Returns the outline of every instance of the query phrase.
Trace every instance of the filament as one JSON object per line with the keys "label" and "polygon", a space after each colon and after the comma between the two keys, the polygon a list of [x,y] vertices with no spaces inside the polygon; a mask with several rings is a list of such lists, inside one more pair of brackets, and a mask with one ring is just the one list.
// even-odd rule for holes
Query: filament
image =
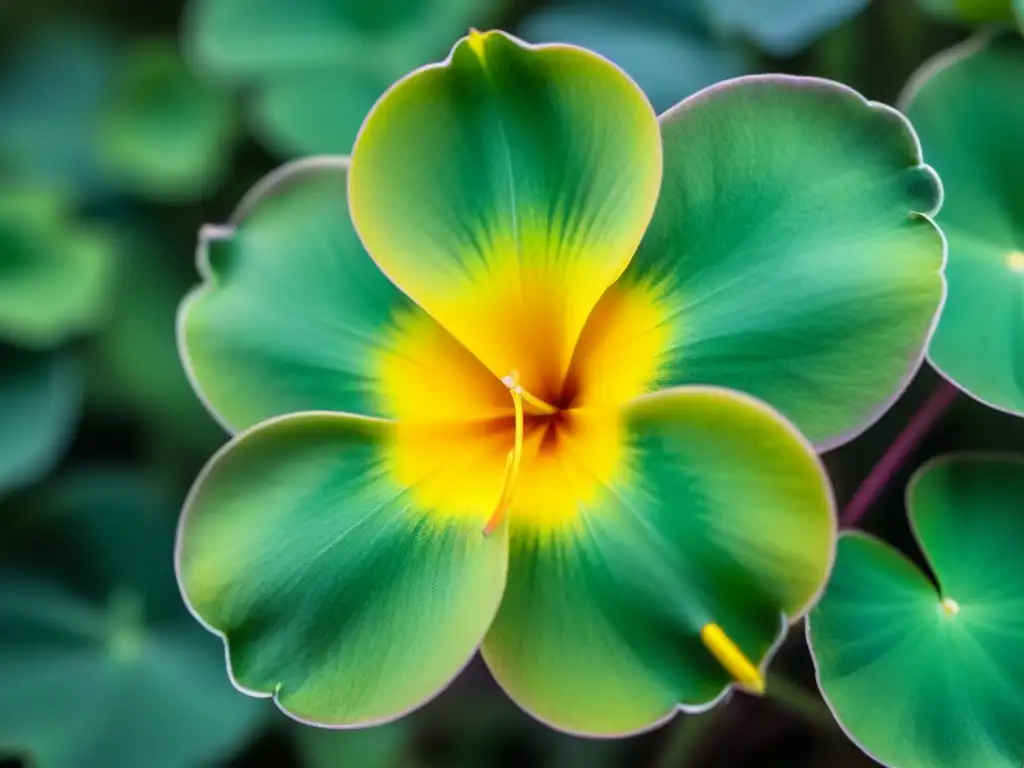
{"label": "filament", "polygon": [[760,671],[717,624],[707,624],[701,629],[700,636],[703,643],[715,658],[742,688],[752,693],[760,695],[765,692],[765,681]]}

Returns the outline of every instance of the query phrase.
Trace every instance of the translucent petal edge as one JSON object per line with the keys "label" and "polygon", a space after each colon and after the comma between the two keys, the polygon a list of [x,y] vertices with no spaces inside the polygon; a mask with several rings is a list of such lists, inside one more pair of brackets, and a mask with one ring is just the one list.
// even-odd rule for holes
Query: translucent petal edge
{"label": "translucent petal edge", "polygon": [[241,199],[232,212],[226,224],[207,224],[200,227],[195,259],[196,266],[201,282],[186,293],[178,307],[175,323],[176,348],[184,371],[192,390],[204,408],[222,429],[231,436],[239,431],[221,415],[208,399],[200,386],[189,351],[186,334],[186,325],[192,308],[216,289],[215,280],[209,261],[209,245],[213,242],[230,239],[254,208],[280,185],[297,175],[311,168],[330,168],[347,172],[350,162],[347,156],[320,155],[292,161],[277,168],[258,180]]}
{"label": "translucent petal edge", "polygon": [[[446,691],[463,672],[477,654],[487,630],[481,636],[480,640],[446,683],[429,695],[405,709],[378,719],[344,723],[325,723],[303,717],[291,711],[281,703],[278,696],[280,686],[276,685],[273,691],[263,691],[246,687],[237,680],[232,664],[230,645],[225,633],[212,625],[195,609],[188,595],[182,578],[180,565],[185,533],[195,500],[200,488],[222,459],[230,453],[238,443],[254,433],[291,420],[319,417],[327,419],[356,418],[381,424],[395,424],[392,420],[349,413],[328,411],[306,411],[273,417],[241,431],[217,451],[201,470],[184,501],[176,528],[174,550],[174,573],[180,596],[188,612],[205,630],[219,638],[223,646],[226,670],[229,681],[236,690],[252,698],[272,700],[277,709],[289,718],[304,725],[330,730],[341,731],[354,730],[384,725],[397,721],[429,704]],[[495,616],[500,605],[500,601],[495,607]]]}
{"label": "translucent petal edge", "polygon": [[[597,59],[607,65],[632,86],[640,97],[641,103],[646,105],[653,120],[660,120],[646,94],[633,78],[621,67],[613,61],[599,53],[588,48],[570,43],[530,43],[517,36],[503,30],[495,29],[476,34],[486,36],[496,34],[503,36],[515,45],[529,51],[544,51],[551,50],[573,52]],[[445,58],[439,62],[431,62],[411,71],[390,85],[381,95],[367,114],[360,126],[352,145],[352,155],[354,156],[375,114],[392,95],[396,91],[404,87],[423,73],[450,68],[455,53],[459,46],[470,39],[470,35],[466,35],[456,41]],[[361,228],[358,216],[352,215],[353,227],[364,249],[385,276],[395,285],[400,285],[374,258],[371,249],[367,247]],[[655,182],[660,190],[663,178],[662,146],[659,141],[657,149],[659,156],[659,165],[658,176]],[[351,210],[353,197],[351,193],[352,179],[351,173],[347,180],[349,205]],[[628,266],[628,261],[622,268],[623,273]]]}
{"label": "translucent petal edge", "polygon": [[[832,528],[831,545],[828,555],[828,566],[821,585],[792,616],[782,615],[778,635],[757,667],[765,678],[771,664],[788,637],[790,628],[806,617],[819,601],[827,586],[836,558],[838,539],[838,509],[832,486],[823,461],[813,445],[787,418],[766,402],[740,391],[712,385],[697,385],[668,388],[645,394],[631,400],[630,404],[677,392],[715,395],[730,399],[753,407],[772,419],[802,445],[821,477],[826,491]],[[563,728],[532,711],[505,688],[491,669],[486,657],[481,655],[496,684],[521,710],[540,723],[558,732],[575,737],[603,740],[631,737],[651,732],[667,724],[680,714],[697,715],[710,711],[740,689],[735,683],[728,683],[718,695],[709,701],[698,705],[677,704],[660,719],[635,730],[612,733],[594,733]]]}
{"label": "translucent petal edge", "polygon": [[916,165],[908,167],[920,168],[931,176],[938,188],[938,201],[930,211],[909,211],[909,217],[923,220],[929,223],[941,240],[942,250],[939,272],[941,283],[941,297],[931,321],[919,354],[914,358],[894,392],[877,406],[861,423],[843,433],[815,444],[817,453],[826,453],[854,440],[869,429],[882,418],[903,395],[927,359],[927,352],[942,315],[948,294],[945,271],[948,260],[948,242],[945,234],[935,220],[944,200],[945,193],[942,179],[931,166],[924,162],[921,142],[912,124],[902,112],[892,106],[868,99],[851,87],[826,78],[780,74],[749,74],[722,81],[696,92],[659,115],[659,121],[669,119],[682,112],[699,105],[721,92],[755,83],[776,84],[797,88],[816,89],[841,94],[890,119],[910,140]]}

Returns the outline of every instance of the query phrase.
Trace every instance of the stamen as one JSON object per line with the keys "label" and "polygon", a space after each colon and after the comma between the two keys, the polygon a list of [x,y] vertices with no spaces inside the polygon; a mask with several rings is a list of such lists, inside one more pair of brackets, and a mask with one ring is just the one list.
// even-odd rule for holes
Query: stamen
{"label": "stamen", "polygon": [[518,375],[514,372],[501,380],[508,387],[513,400],[515,416],[515,432],[513,449],[507,456],[502,489],[496,507],[487,522],[483,530],[483,534],[486,538],[498,527],[504,518],[512,499],[513,493],[521,464],[524,428],[523,391],[518,382]]}
{"label": "stamen", "polygon": [[714,657],[742,688],[754,694],[761,695],[765,693],[765,682],[761,673],[732,640],[725,633],[718,624],[707,624],[701,629],[700,636],[703,643]]}

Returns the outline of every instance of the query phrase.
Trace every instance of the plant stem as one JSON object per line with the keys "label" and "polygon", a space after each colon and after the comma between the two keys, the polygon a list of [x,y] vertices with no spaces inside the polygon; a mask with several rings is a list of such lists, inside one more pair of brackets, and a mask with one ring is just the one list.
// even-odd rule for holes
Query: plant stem
{"label": "plant stem", "polygon": [[801,686],[780,675],[770,674],[768,678],[766,693],[767,698],[778,702],[811,724],[828,729],[835,728],[835,721],[829,709],[818,696]]}
{"label": "plant stem", "polygon": [[691,765],[690,760],[703,742],[706,735],[712,732],[724,718],[728,703],[724,702],[713,709],[702,714],[686,715],[674,726],[662,755],[655,763],[655,768],[678,768]]}
{"label": "plant stem", "polygon": [[924,437],[942,417],[957,397],[959,391],[952,384],[943,380],[898,436],[858,488],[841,517],[841,527],[853,527],[858,523]]}

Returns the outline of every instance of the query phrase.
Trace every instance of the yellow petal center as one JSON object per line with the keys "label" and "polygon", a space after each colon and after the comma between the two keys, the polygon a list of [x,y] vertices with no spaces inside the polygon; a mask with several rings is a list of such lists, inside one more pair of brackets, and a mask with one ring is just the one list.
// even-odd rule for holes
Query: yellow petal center
{"label": "yellow petal center", "polygon": [[507,518],[511,525],[546,531],[574,524],[603,486],[622,480],[627,470],[619,414],[624,403],[656,386],[659,361],[669,335],[666,311],[653,290],[615,286],[595,308],[568,362],[550,346],[561,337],[548,331],[550,318],[543,313],[528,313],[509,329],[517,374],[500,379],[424,313],[412,312],[395,319],[395,332],[379,362],[375,389],[384,411],[393,414],[399,426],[386,463],[398,486],[408,488],[433,519],[474,518],[488,535]]}

